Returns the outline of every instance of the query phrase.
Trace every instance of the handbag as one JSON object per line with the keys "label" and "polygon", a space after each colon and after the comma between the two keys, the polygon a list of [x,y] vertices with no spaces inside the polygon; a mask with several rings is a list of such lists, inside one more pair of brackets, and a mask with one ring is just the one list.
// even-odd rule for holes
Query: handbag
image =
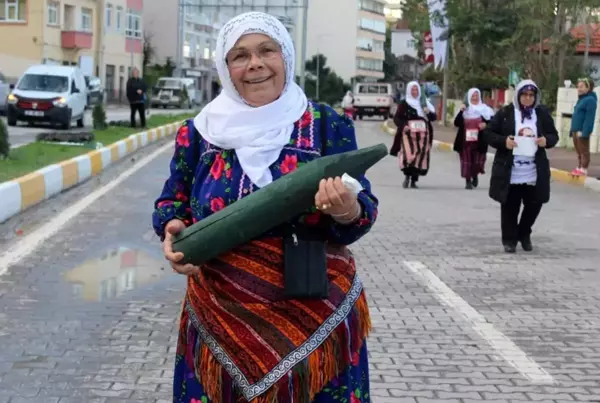
{"label": "handbag", "polygon": [[[284,294],[287,299],[326,299],[329,295],[329,281],[327,275],[327,267],[326,244],[321,235],[315,234],[307,227],[302,228],[293,224],[289,224],[284,232],[283,248],[284,258]],[[327,122],[326,117],[326,111],[322,104],[319,104],[320,116],[321,156],[325,155]]]}

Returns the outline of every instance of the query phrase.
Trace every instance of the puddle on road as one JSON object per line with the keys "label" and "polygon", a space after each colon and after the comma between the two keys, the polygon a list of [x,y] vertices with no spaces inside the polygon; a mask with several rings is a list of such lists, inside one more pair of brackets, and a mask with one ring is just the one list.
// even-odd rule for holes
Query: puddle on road
{"label": "puddle on road", "polygon": [[165,269],[165,263],[146,253],[139,250],[122,247],[107,251],[97,258],[86,262],[64,274],[65,280],[70,284],[73,298],[85,301],[103,301],[119,297],[129,291],[157,282],[170,271]]}

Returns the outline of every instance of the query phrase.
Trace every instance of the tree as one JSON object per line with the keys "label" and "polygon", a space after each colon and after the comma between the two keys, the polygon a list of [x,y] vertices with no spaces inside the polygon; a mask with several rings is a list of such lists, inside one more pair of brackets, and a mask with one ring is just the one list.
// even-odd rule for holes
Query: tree
{"label": "tree", "polygon": [[145,31],[143,41],[143,54],[142,71],[142,75],[145,76],[147,68],[156,55],[156,50],[152,42],[153,35],[151,32]]}
{"label": "tree", "polygon": [[[326,66],[327,59],[323,54],[319,54],[312,57],[310,60],[306,61],[305,68],[307,74],[305,90],[307,97],[319,102],[324,102],[331,105],[341,102],[346,91],[350,90],[350,85],[344,82],[342,78]],[[319,91],[318,98],[316,91],[317,77],[319,77]]]}
{"label": "tree", "polygon": [[386,36],[384,46],[384,50],[385,56],[383,64],[383,70],[385,75],[383,81],[385,82],[394,81],[397,79],[398,61],[394,54],[392,53],[391,44],[392,40],[391,39],[392,35],[390,24],[388,24],[386,31]]}
{"label": "tree", "polygon": [[8,158],[10,151],[10,145],[8,137],[8,130],[6,125],[4,121],[0,119],[0,158]]}

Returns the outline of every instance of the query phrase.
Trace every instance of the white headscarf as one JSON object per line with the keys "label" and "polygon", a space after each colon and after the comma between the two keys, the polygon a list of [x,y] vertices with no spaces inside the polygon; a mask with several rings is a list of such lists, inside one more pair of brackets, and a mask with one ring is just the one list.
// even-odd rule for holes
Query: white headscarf
{"label": "white headscarf", "polygon": [[351,91],[347,91],[347,92],[343,99],[342,103],[342,107],[347,108],[345,107],[349,107],[353,105],[353,99]]}
{"label": "white headscarf", "polygon": [[[223,26],[217,39],[216,60],[217,69],[222,86],[222,92],[201,111],[194,120],[194,125],[204,139],[213,145],[229,150],[234,149],[244,172],[255,185],[263,187],[271,183],[273,179],[269,168],[279,157],[284,146],[288,144],[295,124],[307,109],[308,102],[303,90],[294,82],[295,66],[295,52],[292,40],[286,28],[276,17],[260,12],[250,12],[236,16]],[[226,55],[244,34],[259,33],[268,36],[280,45],[285,66],[286,82],[281,96],[270,104],[259,107],[252,107],[245,102],[235,88],[230,76],[226,61]]]}
{"label": "white headscarf", "polygon": [[[476,118],[481,117],[486,120],[490,120],[494,114],[494,110],[483,102],[480,90],[476,88],[470,88],[467,94],[467,102],[468,108],[463,112],[463,117],[468,118]],[[479,102],[476,104],[472,104],[471,100],[474,93],[479,93]]]}
{"label": "white headscarf", "polygon": [[[421,104],[421,87],[418,82],[412,81],[407,84],[406,90],[406,95],[405,99],[408,104],[417,111],[418,115],[426,119],[426,115]],[[418,88],[418,94],[416,98],[411,95],[411,90],[414,85]],[[428,99],[426,99],[427,108],[432,112],[435,112],[435,109]]]}

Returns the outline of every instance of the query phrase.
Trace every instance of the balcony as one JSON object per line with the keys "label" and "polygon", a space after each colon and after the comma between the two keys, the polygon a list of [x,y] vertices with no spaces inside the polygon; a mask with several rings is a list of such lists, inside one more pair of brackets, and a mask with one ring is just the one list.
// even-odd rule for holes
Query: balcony
{"label": "balcony", "polygon": [[67,49],[92,49],[93,45],[93,35],[91,32],[77,31],[62,31],[61,36],[61,40],[62,48]]}

